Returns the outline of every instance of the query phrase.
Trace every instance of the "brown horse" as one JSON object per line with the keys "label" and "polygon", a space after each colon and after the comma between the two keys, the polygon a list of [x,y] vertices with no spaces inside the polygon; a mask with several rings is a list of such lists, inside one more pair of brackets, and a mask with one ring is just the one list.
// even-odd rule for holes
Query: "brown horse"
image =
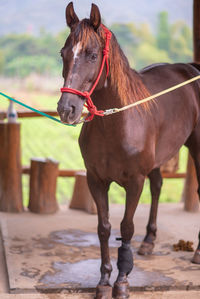
{"label": "brown horse", "polygon": [[[145,177],[149,176],[152,199],[152,204],[145,238],[139,250],[139,254],[151,254],[156,236],[156,221],[158,201],[162,183],[162,178],[160,172],[160,166],[176,154],[176,153],[184,143],[188,147],[196,165],[197,178],[200,184],[200,83],[196,81],[163,96],[158,99],[147,104],[108,116],[95,116],[93,120],[84,124],[79,139],[80,147],[87,171],[88,184],[98,209],[98,234],[100,242],[102,263],[101,268],[101,278],[96,290],[96,298],[111,298],[111,287],[109,283],[109,279],[112,269],[110,261],[108,241],[110,234],[111,226],[109,222],[108,191],[110,183],[114,181],[125,188],[126,194],[126,204],[124,216],[121,225],[121,246],[118,250],[118,264],[119,274],[113,288],[113,298],[128,298],[128,287],[127,276],[133,268],[133,259],[130,242],[134,232],[133,218],[143,187]],[[115,107],[119,108],[134,102],[179,83],[189,79],[200,74],[198,65],[184,64],[160,64],[148,67],[138,73],[130,68],[129,64],[113,33],[109,47],[109,73],[106,77],[106,65],[92,96],[93,101],[97,108],[103,110]],[[72,2],[66,8],[66,20],[71,31],[61,51],[61,55],[63,59],[63,66],[64,88],[70,88],[82,91],[90,91],[98,75],[103,57],[102,51],[105,46],[105,32],[101,24],[101,17],[98,7],[93,4],[91,10],[90,19],[84,19],[80,22],[74,11]],[[75,124],[79,121],[85,100],[83,96],[64,91],[58,103],[58,112],[62,121],[71,124]],[[200,242],[193,258],[193,262],[200,263]],[[200,194],[200,187],[197,192]]]}

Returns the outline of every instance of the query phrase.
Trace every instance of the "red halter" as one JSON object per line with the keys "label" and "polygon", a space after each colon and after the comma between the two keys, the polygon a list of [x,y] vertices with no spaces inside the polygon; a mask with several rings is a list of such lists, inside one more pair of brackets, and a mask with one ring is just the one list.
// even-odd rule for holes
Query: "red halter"
{"label": "red halter", "polygon": [[107,71],[106,76],[108,76],[109,70],[108,58],[109,52],[109,44],[112,34],[105,26],[101,24],[101,25],[104,30],[106,37],[105,46],[103,50],[103,57],[99,73],[94,84],[89,92],[86,91],[82,92],[78,90],[71,88],[69,88],[65,87],[61,88],[61,92],[67,92],[81,96],[85,98],[86,98],[86,104],[83,105],[89,110],[90,114],[86,119],[87,121],[91,121],[94,117],[94,115],[103,116],[104,116],[104,111],[100,110],[97,110],[97,108],[92,101],[91,96],[91,95],[93,92],[100,79],[105,63],[106,62]]}

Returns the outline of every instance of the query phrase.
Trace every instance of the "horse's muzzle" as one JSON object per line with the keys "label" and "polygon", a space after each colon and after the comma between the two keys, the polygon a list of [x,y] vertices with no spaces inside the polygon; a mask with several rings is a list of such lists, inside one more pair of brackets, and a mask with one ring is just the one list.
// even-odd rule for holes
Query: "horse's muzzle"
{"label": "horse's muzzle", "polygon": [[61,121],[65,123],[72,124],[75,122],[76,118],[75,111],[75,107],[73,105],[68,107],[64,107],[64,106],[58,104],[57,110],[60,117]]}

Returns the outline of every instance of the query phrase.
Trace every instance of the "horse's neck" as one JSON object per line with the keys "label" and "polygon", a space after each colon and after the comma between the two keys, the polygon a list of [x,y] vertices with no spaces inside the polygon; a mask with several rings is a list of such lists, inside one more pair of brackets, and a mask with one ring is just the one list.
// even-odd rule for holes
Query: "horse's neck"
{"label": "horse's neck", "polygon": [[[125,75],[121,74],[122,77],[126,77],[123,84],[120,82],[115,82],[115,86],[112,81],[112,78],[109,77],[102,88],[94,92],[93,99],[95,105],[97,106],[98,110],[106,110],[114,108],[121,108],[149,96],[150,95],[143,83],[139,75],[130,68],[128,73],[127,71]],[[149,109],[145,105],[141,105],[133,109],[141,112],[145,112],[142,110]],[[124,114],[120,113],[123,119]]]}
{"label": "horse's neck", "polygon": [[[99,110],[105,110],[115,108],[120,108],[142,99],[150,95],[146,87],[143,83],[140,75],[135,71],[131,69],[127,59],[124,54],[120,47],[115,38],[114,38],[111,43],[109,60],[110,58],[110,64],[109,75],[107,81],[101,89],[95,91],[93,96],[95,104]],[[122,112],[117,113],[114,117],[105,116],[103,121],[105,126],[109,131],[111,124],[112,130],[116,130],[124,131],[124,127],[127,128],[127,119],[129,114],[129,119],[132,118],[133,113],[135,119],[139,119],[144,110],[148,110],[149,106],[144,104],[139,106],[139,108],[134,108],[130,111]],[[110,122],[111,118],[114,123]]]}
{"label": "horse's neck", "polygon": [[[117,142],[116,137],[120,139],[125,137],[126,133],[127,124],[128,116],[134,111],[128,111],[124,112],[120,112],[115,114],[102,117],[97,116],[95,119],[96,121],[93,123],[96,129],[102,131],[105,138],[111,142],[113,138],[114,140],[115,138],[115,144]],[[110,84],[108,79],[108,83],[107,86],[102,88],[102,89],[95,92],[94,97],[94,102],[98,109],[101,110],[108,110],[114,108],[120,108],[124,106],[124,103],[122,98],[121,100],[119,93]]]}
{"label": "horse's neck", "polygon": [[116,89],[112,87],[110,83],[110,79],[106,79],[106,81],[104,85],[101,89],[94,92],[93,99],[94,103],[97,107],[100,110],[104,110],[114,108],[119,108],[123,106],[122,100]]}

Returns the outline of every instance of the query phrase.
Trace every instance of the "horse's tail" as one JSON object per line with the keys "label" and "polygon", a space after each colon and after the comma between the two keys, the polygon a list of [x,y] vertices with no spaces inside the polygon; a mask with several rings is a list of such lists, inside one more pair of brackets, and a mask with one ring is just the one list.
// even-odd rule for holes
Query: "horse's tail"
{"label": "horse's tail", "polygon": [[200,72],[200,64],[193,62],[188,64],[191,65],[195,68]]}

